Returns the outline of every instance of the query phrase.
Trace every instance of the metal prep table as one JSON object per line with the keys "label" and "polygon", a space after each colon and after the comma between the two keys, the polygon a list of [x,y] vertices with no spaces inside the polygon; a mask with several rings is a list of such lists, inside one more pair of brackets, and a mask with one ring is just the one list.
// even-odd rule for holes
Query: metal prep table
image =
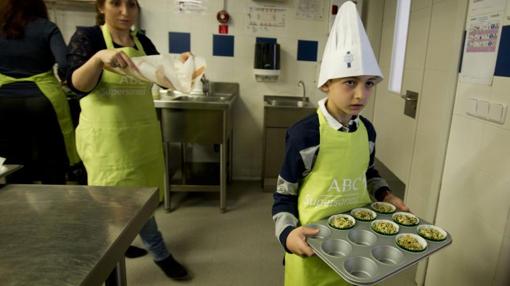
{"label": "metal prep table", "polygon": [[105,282],[109,285],[126,285],[124,253],[143,225],[153,214],[159,203],[157,188],[99,187],[64,185],[6,185],[0,189],[0,284],[5,286],[12,285],[36,285],[40,286],[69,285],[100,285]]}
{"label": "metal prep table", "polygon": [[[196,95],[171,92],[160,99],[154,100],[155,105],[161,125],[167,172],[165,184],[165,198],[164,205],[167,210],[171,212],[171,192],[220,192],[220,208],[222,212],[226,211],[226,186],[231,177],[232,172],[233,120],[233,106],[239,94],[239,84],[226,82],[210,82],[209,87],[210,95]],[[218,144],[220,153],[219,164],[193,164],[193,162],[187,162],[185,152],[186,144]],[[171,146],[176,143],[180,144],[179,152],[175,152]],[[198,172],[190,171],[197,167]],[[180,159],[180,164],[174,164]]]}
{"label": "metal prep table", "polygon": [[16,165],[12,164],[10,165],[6,165],[0,166],[0,184],[2,184],[5,182],[5,178],[9,175],[22,168],[24,166],[22,165]]}

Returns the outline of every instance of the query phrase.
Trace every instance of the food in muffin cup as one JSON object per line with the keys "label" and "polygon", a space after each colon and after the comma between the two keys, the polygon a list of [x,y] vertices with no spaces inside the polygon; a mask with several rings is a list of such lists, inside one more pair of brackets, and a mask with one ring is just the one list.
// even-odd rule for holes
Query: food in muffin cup
{"label": "food in muffin cup", "polygon": [[357,208],[352,210],[351,211],[351,215],[355,218],[359,220],[366,221],[370,221],[375,219],[377,215],[376,214],[375,212],[369,209],[365,208]]}
{"label": "food in muffin cup", "polygon": [[332,227],[336,229],[348,229],[353,227],[356,223],[355,219],[351,216],[346,214],[339,214],[335,215],[332,215],[328,220],[328,224]]}
{"label": "food in muffin cup", "polygon": [[399,224],[406,226],[413,226],[419,224],[420,221],[418,217],[408,212],[397,212],[392,215],[393,222],[394,221]]}
{"label": "food in muffin cup", "polygon": [[387,235],[391,235],[395,234],[399,232],[399,226],[395,223],[389,220],[382,219],[380,220],[375,220],[371,223],[371,227],[374,231],[378,233]]}
{"label": "food in muffin cup", "polygon": [[371,208],[380,213],[385,213],[383,214],[391,213],[395,212],[396,208],[394,205],[386,202],[375,202],[371,204]]}
{"label": "food in muffin cup", "polygon": [[446,239],[447,235],[447,232],[443,229],[437,226],[426,224],[428,225],[421,225],[417,227],[417,231],[419,235],[429,240],[436,241],[440,241]]}
{"label": "food in muffin cup", "polygon": [[411,233],[404,233],[402,234],[398,234],[395,239],[397,245],[402,248],[409,251],[416,252],[424,251],[427,247],[427,242],[421,237],[415,234]]}

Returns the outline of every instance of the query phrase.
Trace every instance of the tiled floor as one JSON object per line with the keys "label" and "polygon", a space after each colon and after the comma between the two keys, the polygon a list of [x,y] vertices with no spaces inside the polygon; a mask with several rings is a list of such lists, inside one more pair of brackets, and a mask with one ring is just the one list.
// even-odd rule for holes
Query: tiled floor
{"label": "tiled floor", "polygon": [[[156,218],[168,246],[176,257],[188,267],[193,277],[192,281],[178,282],[167,279],[152,261],[150,255],[135,259],[126,259],[128,285],[174,285],[237,286],[264,285],[262,286],[283,285],[282,251],[274,236],[274,226],[271,217],[272,194],[261,191],[260,182],[235,182],[228,188],[228,211],[224,213],[219,212],[219,199],[217,193],[179,193],[174,196],[174,202],[178,207],[169,213],[160,208],[156,213]],[[414,269],[400,274],[380,285],[388,285],[408,286],[415,285],[413,281]],[[138,237],[133,245],[143,246]]]}

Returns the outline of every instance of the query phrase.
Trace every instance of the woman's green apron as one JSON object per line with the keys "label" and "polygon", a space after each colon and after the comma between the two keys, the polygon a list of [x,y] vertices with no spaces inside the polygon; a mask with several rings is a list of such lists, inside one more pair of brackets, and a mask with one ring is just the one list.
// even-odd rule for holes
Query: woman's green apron
{"label": "woman's green apron", "polygon": [[[329,126],[322,113],[318,110],[320,137],[320,151],[311,172],[305,178],[299,191],[298,206],[300,225],[306,225],[338,213],[344,212],[354,208],[362,206],[370,202],[370,198],[366,186],[366,172],[369,161],[369,148],[367,132],[365,127],[360,119],[357,131],[350,133],[337,131]],[[304,258],[296,255],[287,253],[285,257],[285,286],[350,285],[316,256]]]}
{"label": "woman's green apron", "polygon": [[34,82],[42,93],[43,93],[53,106],[63,137],[70,166],[72,166],[80,161],[76,150],[74,126],[73,125],[68,102],[67,103],[67,98],[62,88],[51,70],[47,72],[24,78],[15,78],[0,74],[0,86],[6,84],[17,82]]}
{"label": "woman's green apron", "polygon": [[[87,171],[89,185],[106,186],[135,186],[158,187],[160,191],[160,199],[162,199],[164,178],[164,162],[161,133],[150,91],[152,84],[108,71],[104,70],[98,86],[88,95],[80,100],[81,111],[79,124],[76,131],[78,152],[83,161]],[[118,48],[124,52],[130,57],[145,56],[145,51],[133,32],[133,38],[137,48],[128,47]],[[106,25],[101,27],[106,45],[109,50],[114,48],[111,36]]]}

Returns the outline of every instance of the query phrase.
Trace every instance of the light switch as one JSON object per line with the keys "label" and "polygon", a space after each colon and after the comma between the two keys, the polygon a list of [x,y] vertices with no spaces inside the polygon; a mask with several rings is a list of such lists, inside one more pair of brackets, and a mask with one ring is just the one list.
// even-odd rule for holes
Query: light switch
{"label": "light switch", "polygon": [[469,98],[467,101],[467,114],[474,116],[476,116],[477,113],[476,113],[478,101],[476,98]]}
{"label": "light switch", "polygon": [[501,104],[497,103],[491,103],[490,106],[488,119],[495,122],[503,124],[505,120],[506,110],[506,105]]}
{"label": "light switch", "polygon": [[479,100],[477,106],[477,116],[483,118],[488,118],[489,112],[489,107],[490,105],[488,101]]}

